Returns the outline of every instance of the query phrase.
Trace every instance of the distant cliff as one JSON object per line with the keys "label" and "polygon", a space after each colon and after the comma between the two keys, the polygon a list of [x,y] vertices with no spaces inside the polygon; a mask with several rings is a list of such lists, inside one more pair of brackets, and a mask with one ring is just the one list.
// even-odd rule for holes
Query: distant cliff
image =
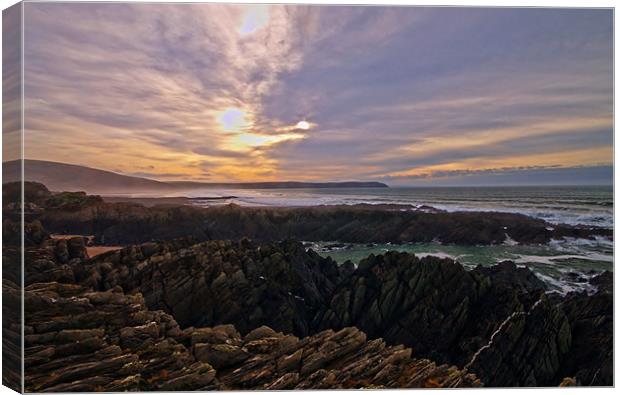
{"label": "distant cliff", "polygon": [[[387,185],[379,182],[323,182],[319,183],[287,181],[281,182],[224,183],[184,182],[163,182],[145,178],[128,176],[108,171],[64,163],[26,159],[24,163],[25,180],[40,182],[44,184],[53,191],[83,191],[93,194],[101,194],[105,195],[156,192],[170,192],[203,188],[242,189],[272,189],[295,188],[387,188]],[[20,167],[20,161],[11,161],[2,163],[3,171],[3,182],[19,181]]]}

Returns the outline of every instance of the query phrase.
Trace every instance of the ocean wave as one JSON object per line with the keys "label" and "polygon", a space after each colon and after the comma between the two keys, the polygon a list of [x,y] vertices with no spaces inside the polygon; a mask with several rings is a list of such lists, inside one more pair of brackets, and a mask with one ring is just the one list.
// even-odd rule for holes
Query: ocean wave
{"label": "ocean wave", "polygon": [[429,206],[450,212],[459,211],[489,211],[517,213],[541,219],[553,224],[560,224],[594,226],[613,228],[613,195],[607,192],[603,197],[599,191],[587,189],[581,192],[563,189],[561,194],[554,188],[536,189],[533,196],[528,195],[522,190],[511,188],[496,188],[475,193],[468,189],[468,194],[460,193],[455,196],[454,190],[446,189],[429,191],[424,189],[402,188],[372,190],[366,189],[308,190],[212,190],[192,191],[189,197],[202,196],[237,196],[230,201],[243,206],[294,206],[376,204],[397,204],[417,206]]}
{"label": "ocean wave", "polygon": [[355,263],[371,254],[382,254],[388,251],[401,251],[415,254],[419,258],[430,256],[454,259],[470,270],[478,265],[489,266],[507,260],[511,260],[520,267],[527,267],[549,286],[551,291],[563,293],[578,291],[595,292],[595,287],[588,283],[590,279],[606,270],[613,271],[613,241],[603,237],[592,239],[565,238],[540,245],[521,245],[508,243],[488,246],[470,246],[444,245],[438,242],[391,245],[385,244],[354,244],[330,242],[322,242],[304,243],[310,248],[341,263],[349,259]]}
{"label": "ocean wave", "polygon": [[515,263],[536,263],[548,265],[554,265],[561,261],[572,260],[581,260],[597,262],[613,262],[613,256],[597,253],[589,253],[591,254],[577,255],[554,255],[550,256],[534,255],[528,255],[518,254],[514,260]]}
{"label": "ocean wave", "polygon": [[577,282],[563,281],[553,277],[549,275],[544,274],[540,272],[533,273],[541,280],[551,288],[550,292],[557,292],[564,295],[571,292],[581,292],[585,291],[589,294],[593,294],[597,291],[596,287],[587,282]]}

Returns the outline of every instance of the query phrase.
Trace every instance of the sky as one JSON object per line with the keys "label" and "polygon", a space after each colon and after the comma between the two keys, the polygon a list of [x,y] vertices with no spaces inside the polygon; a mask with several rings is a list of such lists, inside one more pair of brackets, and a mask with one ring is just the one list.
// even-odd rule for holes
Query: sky
{"label": "sky", "polygon": [[599,9],[455,8],[192,4],[74,4],[25,3],[25,158],[78,164],[157,180],[234,181],[302,180],[307,181],[375,180],[394,185],[422,185],[562,183],[612,183],[613,155],[612,10]]}

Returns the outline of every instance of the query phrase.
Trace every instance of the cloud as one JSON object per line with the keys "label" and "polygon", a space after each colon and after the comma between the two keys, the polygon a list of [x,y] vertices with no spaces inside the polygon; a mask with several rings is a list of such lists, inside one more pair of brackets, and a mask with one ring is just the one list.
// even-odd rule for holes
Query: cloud
{"label": "cloud", "polygon": [[559,165],[552,165],[548,166],[529,166],[507,167],[496,168],[478,169],[467,169],[445,170],[440,170],[408,176],[385,177],[388,179],[409,178],[407,179],[426,179],[459,176],[482,175],[500,174],[507,173],[526,171],[548,169],[556,169],[562,167]]}
{"label": "cloud", "polygon": [[558,165],[550,166],[528,166],[482,169],[462,169],[432,172],[409,176],[402,176],[386,177],[381,180],[395,186],[399,185],[418,186],[432,185],[441,186],[477,186],[500,185],[570,185],[575,184],[575,180],[584,185],[611,185],[613,181],[613,166],[606,165],[565,167]]}
{"label": "cloud", "polygon": [[126,175],[145,178],[156,179],[177,179],[181,178],[188,177],[188,175],[183,173],[168,173],[148,172],[134,172],[130,173],[125,173]]}
{"label": "cloud", "polygon": [[194,152],[200,155],[216,157],[235,158],[243,158],[247,156],[247,152],[241,152],[230,150],[221,149],[204,146],[200,146],[202,147],[197,147],[193,149],[193,153]]}
{"label": "cloud", "polygon": [[[78,158],[93,167],[139,173],[151,166],[163,177],[203,178],[205,167],[215,181],[299,179],[329,180],[410,177],[431,172],[560,165],[566,167],[612,163],[612,38],[613,22],[610,10],[486,9],[457,8],[191,4],[108,4],[26,3],[26,156],[72,163]],[[294,127],[302,120],[313,126],[306,131]]]}
{"label": "cloud", "polygon": [[[278,82],[278,75],[299,67],[302,54],[296,51],[298,32],[294,29],[296,16],[301,10],[282,7],[259,7],[259,11],[269,13],[269,20],[249,35],[239,35],[236,28],[247,15],[257,11],[256,7],[221,5],[138,5],[111,4],[75,5],[57,4],[29,4],[26,37],[27,78],[28,140],[32,156],[53,156],[56,160],[70,161],[71,151],[79,150],[84,155],[91,155],[94,147],[116,147],[94,164],[105,167],[110,158],[119,158],[113,162],[126,164],[128,173],[143,151],[167,159],[174,157],[180,166],[205,156],[218,157],[223,167],[252,151],[254,144],[230,146],[240,134],[221,129],[218,119],[221,112],[233,108],[243,111],[253,120],[247,131],[252,136],[288,134],[278,132],[279,123],[260,121],[262,97],[268,94]],[[50,151],[37,142],[54,135],[55,144],[66,148]],[[79,141],[87,141],[90,148],[79,148]],[[72,20],[72,24],[58,24],[60,19]]]}
{"label": "cloud", "polygon": [[16,5],[3,11],[2,15],[3,21],[3,40],[2,44],[3,52],[3,60],[2,89],[3,93],[2,106],[3,111],[2,122],[3,157],[3,161],[9,161],[20,159],[22,147],[21,142],[22,137],[21,128],[21,90],[22,68],[20,44],[20,39],[21,5]]}

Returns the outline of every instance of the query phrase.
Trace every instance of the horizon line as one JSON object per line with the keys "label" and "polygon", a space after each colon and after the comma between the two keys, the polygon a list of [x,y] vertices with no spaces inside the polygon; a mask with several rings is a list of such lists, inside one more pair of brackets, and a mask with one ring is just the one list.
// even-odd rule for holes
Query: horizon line
{"label": "horizon line", "polygon": [[[41,159],[21,158],[1,162],[3,165],[21,160],[26,161],[30,161],[43,162],[68,166],[79,167],[96,171],[111,173],[119,176],[147,180],[163,184],[184,183],[211,184],[226,184],[230,185],[292,183],[318,184],[343,183],[373,183],[382,184],[390,188],[486,188],[509,187],[573,187],[577,186],[606,187],[614,187],[614,182],[605,182],[581,183],[561,183],[555,184],[533,183],[495,184],[491,183],[471,184],[458,184],[454,185],[446,184],[441,184],[441,180],[436,184],[428,184],[424,185],[416,184],[393,184],[388,181],[382,181],[377,179],[361,180],[348,179],[337,181],[316,180],[308,181],[291,180],[261,181],[256,180],[250,181],[209,181],[185,179],[169,180],[162,180],[143,176],[121,173],[116,171],[98,168],[85,165]],[[599,164],[591,166],[579,166],[571,168],[596,167],[610,167],[615,170],[613,162],[612,164]]]}

